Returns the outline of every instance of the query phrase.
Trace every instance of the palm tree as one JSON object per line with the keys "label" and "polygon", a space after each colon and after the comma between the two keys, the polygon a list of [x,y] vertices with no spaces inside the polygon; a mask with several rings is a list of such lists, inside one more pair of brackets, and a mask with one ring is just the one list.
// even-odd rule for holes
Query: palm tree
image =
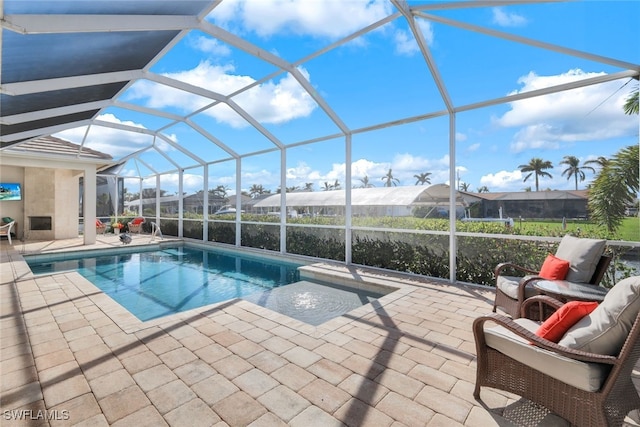
{"label": "palm tree", "polygon": [[332,187],[335,190],[339,190],[341,188],[341,184],[340,184],[339,180],[336,179]]}
{"label": "palm tree", "polygon": [[626,100],[623,108],[626,115],[640,114],[639,98],[640,97],[639,90],[640,88],[636,87],[629,95]]}
{"label": "palm tree", "polygon": [[575,190],[578,190],[578,179],[583,182],[585,179],[585,175],[584,170],[589,170],[593,173],[595,173],[595,168],[588,166],[579,166],[580,161],[577,157],[573,156],[564,156],[564,157],[560,164],[564,164],[568,166],[562,173],[562,177],[566,175],[568,180],[573,176],[575,180]]}
{"label": "palm tree", "polygon": [[359,179],[361,183],[361,185],[356,188],[371,188],[375,186],[374,184],[370,182],[368,176],[365,175],[364,177]]}
{"label": "palm tree", "polygon": [[489,188],[486,186],[482,186],[477,189],[478,194],[479,193],[487,193],[489,192]]}
{"label": "palm tree", "polygon": [[416,178],[416,185],[421,184],[419,185],[430,184],[430,180],[429,176],[432,174],[428,172],[426,172],[418,174],[413,176]]}
{"label": "palm tree", "polygon": [[613,156],[602,169],[594,181],[589,194],[588,204],[591,216],[599,223],[607,227],[610,232],[614,232],[623,221],[626,206],[633,203],[639,189],[640,159],[639,145],[633,145],[622,149]]}
{"label": "palm tree", "polygon": [[600,156],[596,159],[585,161],[585,165],[592,164],[596,165],[601,169],[605,167],[608,163],[610,161],[606,157]]}
{"label": "palm tree", "polygon": [[327,182],[325,180],[324,184],[323,191],[328,191],[333,190],[333,186]]}
{"label": "palm tree", "polygon": [[260,184],[254,184],[250,187],[249,191],[249,195],[253,198],[255,198],[260,195],[264,194],[264,187]]}
{"label": "palm tree", "polygon": [[380,179],[385,182],[385,187],[388,187],[397,186],[397,183],[399,183],[399,179],[395,178],[392,173],[392,169],[390,168],[387,174]]}
{"label": "palm tree", "polygon": [[526,173],[528,172],[523,181],[526,182],[533,174],[535,177],[535,183],[536,191],[539,191],[539,178],[540,176],[552,178],[552,175],[544,170],[554,167],[550,161],[546,161],[539,158],[532,158],[528,164],[518,166],[521,172]]}
{"label": "palm tree", "polygon": [[308,183],[305,183],[304,191],[308,192],[312,192],[313,190],[313,185],[315,185],[311,182],[306,182]]}
{"label": "palm tree", "polygon": [[462,191],[469,191],[470,185],[470,183],[461,182],[459,185],[459,190]]}

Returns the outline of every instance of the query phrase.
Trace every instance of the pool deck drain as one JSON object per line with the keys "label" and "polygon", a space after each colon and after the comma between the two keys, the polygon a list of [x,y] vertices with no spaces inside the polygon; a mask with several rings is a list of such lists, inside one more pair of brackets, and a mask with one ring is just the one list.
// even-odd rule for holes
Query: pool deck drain
{"label": "pool deck drain", "polygon": [[[475,346],[471,330],[472,319],[490,311],[494,293],[488,288],[458,285],[367,270],[318,265],[317,270],[331,269],[346,280],[362,280],[399,287],[399,291],[316,327],[238,299],[148,322],[132,322],[109,298],[91,288],[75,272],[35,278],[31,276],[19,252],[46,251],[81,245],[81,239],[54,242],[0,243],[0,329],[3,426],[23,425],[164,426],[251,426],[426,426],[512,426],[506,417],[518,405],[527,405],[512,394],[482,389],[483,405],[472,397],[475,374]],[[92,248],[116,246],[117,236],[104,236]],[[563,425],[562,421],[548,414],[541,425]],[[634,417],[627,417],[626,425],[638,425]]]}

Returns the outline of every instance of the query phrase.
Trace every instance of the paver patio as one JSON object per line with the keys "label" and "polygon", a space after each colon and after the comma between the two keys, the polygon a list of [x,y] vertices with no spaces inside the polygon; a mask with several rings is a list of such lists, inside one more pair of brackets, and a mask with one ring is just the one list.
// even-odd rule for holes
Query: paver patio
{"label": "paver patio", "polygon": [[[353,312],[314,327],[239,299],[142,323],[74,272],[34,278],[20,254],[82,248],[80,239],[53,242],[1,243],[0,321],[2,425],[101,426],[319,426],[468,426],[517,425],[519,411],[532,409],[516,396],[488,389],[481,391],[485,406],[472,397],[475,375],[475,346],[471,329],[472,319],[490,311],[494,293],[489,287],[454,285],[435,280],[358,269],[358,275],[375,282],[393,284],[401,289]],[[540,410],[540,425],[565,425],[563,421]],[[117,236],[105,236],[91,249],[118,246]],[[343,267],[336,269],[338,276],[350,276],[354,272]],[[637,425],[634,414],[627,418],[627,425]],[[149,239],[140,238],[134,244],[147,244]],[[321,264],[318,271],[334,268]]]}

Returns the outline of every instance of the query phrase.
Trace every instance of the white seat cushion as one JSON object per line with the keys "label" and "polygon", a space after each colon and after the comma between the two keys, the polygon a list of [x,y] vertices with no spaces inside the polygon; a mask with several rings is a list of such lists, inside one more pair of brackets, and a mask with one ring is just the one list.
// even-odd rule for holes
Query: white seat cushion
{"label": "white seat cushion", "polygon": [[[609,374],[610,367],[603,364],[583,362],[571,359],[532,345],[526,340],[500,326],[485,327],[485,337],[488,346],[514,359],[548,375],[558,380],[583,390],[591,392],[599,390]],[[521,318],[514,321],[534,333],[540,324],[525,318]]]}
{"label": "white seat cushion", "polygon": [[[496,286],[504,293],[508,296],[513,299],[517,299],[518,284],[521,280],[530,278],[535,276],[516,277],[514,276],[498,276]],[[528,298],[538,294],[538,293],[532,286],[532,282],[529,282],[525,288],[525,298]]]}

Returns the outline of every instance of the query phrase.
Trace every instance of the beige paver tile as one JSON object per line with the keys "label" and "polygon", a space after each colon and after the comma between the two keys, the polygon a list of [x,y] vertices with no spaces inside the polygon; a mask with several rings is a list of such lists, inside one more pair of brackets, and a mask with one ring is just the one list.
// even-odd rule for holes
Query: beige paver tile
{"label": "beige paver tile", "polygon": [[66,340],[70,341],[92,335],[96,333],[95,329],[90,326],[86,326],[79,328],[67,331],[68,332],[62,332]]}
{"label": "beige paver tile", "polygon": [[178,348],[162,354],[159,356],[165,365],[171,369],[174,369],[189,362],[196,360],[197,356],[195,355],[189,350],[183,347]]}
{"label": "beige paver tile", "polygon": [[49,353],[45,354],[35,358],[35,362],[37,369],[42,370],[65,363],[71,361],[75,360],[73,353],[67,348],[63,348],[63,349]]}
{"label": "beige paver tile", "polygon": [[147,406],[113,423],[112,427],[129,427],[133,426],[138,427],[155,427],[168,426],[167,422],[162,417],[155,408],[151,406]]}
{"label": "beige paver tile", "polygon": [[305,398],[318,407],[329,413],[333,413],[344,404],[347,400],[351,399],[351,395],[345,391],[340,389],[321,379],[316,379],[299,391],[300,395]]}
{"label": "beige paver tile", "polygon": [[38,401],[43,401],[43,396],[41,386],[39,382],[35,381],[9,390],[10,391],[3,392],[0,396],[0,407],[5,408],[19,408],[25,405],[28,405]]}
{"label": "beige paver tile", "polygon": [[[33,357],[37,358],[53,352],[59,351],[60,350],[69,349],[69,346],[65,340],[53,340],[31,346]],[[3,360],[7,355],[5,349],[3,349]],[[19,346],[19,348],[23,348],[26,346]]]}
{"label": "beige paver tile", "polygon": [[[442,414],[436,413],[434,417],[429,420],[428,427],[454,427],[466,425],[451,419]],[[486,426],[491,425],[490,423]]]}
{"label": "beige paver tile", "polygon": [[285,365],[289,363],[286,359],[270,351],[264,351],[257,354],[248,359],[247,361],[259,369],[266,373],[270,373]]}
{"label": "beige paver tile", "polygon": [[239,388],[234,384],[221,375],[217,374],[195,384],[191,388],[198,396],[210,406],[227,397],[239,391]]}
{"label": "beige paver tile", "polygon": [[282,357],[299,366],[303,368],[306,368],[310,366],[314,363],[321,359],[321,356],[311,351],[301,347],[295,347],[282,354]]}
{"label": "beige paver tile", "polygon": [[238,342],[244,340],[244,337],[238,333],[232,331],[226,330],[209,337],[217,343],[225,347],[228,347]]}
{"label": "beige paver tile", "polygon": [[109,424],[106,419],[102,413],[101,413],[74,425],[74,427],[109,427]]}
{"label": "beige paver tile", "polygon": [[308,373],[305,369],[293,364],[288,364],[272,372],[271,376],[283,384],[295,391],[299,390],[317,378],[312,374]]}
{"label": "beige paver tile", "polygon": [[254,421],[267,412],[267,410],[264,406],[247,394],[241,391],[239,391],[219,401],[212,405],[212,409],[230,426],[245,426]]}
{"label": "beige paver tile", "polygon": [[408,376],[431,386],[442,390],[446,392],[449,392],[455,384],[457,380],[457,378],[450,374],[445,373],[425,365],[416,365],[408,374]]}
{"label": "beige paver tile", "polygon": [[280,355],[285,352],[295,347],[295,345],[289,341],[281,337],[277,336],[274,336],[262,342],[261,345],[265,348],[271,351],[276,354]]}
{"label": "beige paver tile", "polygon": [[[83,337],[68,343],[68,347],[75,353],[83,350],[88,348],[100,345],[104,345],[102,338],[98,335],[88,335],[90,336]],[[60,340],[66,344],[67,345],[66,341]]]}
{"label": "beige paver tile", "polygon": [[160,364],[163,362],[155,354],[150,351],[146,351],[130,356],[121,359],[121,363],[129,373],[134,374],[152,367]]}
{"label": "beige paver tile", "polygon": [[[46,406],[42,400],[38,400],[7,410],[10,412],[3,412],[2,416],[3,424],[2,422],[3,427],[49,427],[50,425],[46,419],[37,417],[38,413],[46,413]],[[64,414],[60,414],[60,417],[64,417]]]}
{"label": "beige paver tile", "polygon": [[340,363],[352,355],[354,353],[330,342],[327,342],[316,348],[314,351],[323,357],[337,363]]}
{"label": "beige paver tile", "polygon": [[248,427],[287,427],[291,424],[283,422],[279,417],[277,417],[274,413],[268,412],[251,423]]}
{"label": "beige paver tile", "polygon": [[258,402],[259,402],[285,422],[287,422],[301,412],[311,404],[309,401],[299,394],[287,387],[280,385],[258,398]]}
{"label": "beige paver tile", "polygon": [[76,374],[58,379],[55,381],[50,381],[42,383],[42,390],[45,402],[48,407],[52,407],[82,395],[86,393],[90,392],[90,387],[85,377],[77,373]]}
{"label": "beige paver tile", "polygon": [[243,339],[243,340],[226,347],[231,351],[241,357],[247,359],[265,350],[265,348],[247,339]]}
{"label": "beige paver tile", "polygon": [[274,336],[269,331],[256,327],[255,328],[255,323],[253,328],[242,332],[241,335],[246,338],[256,343],[260,343]]}
{"label": "beige paver tile", "polygon": [[80,314],[78,314],[78,318],[71,320],[69,320],[61,323],[58,317],[58,322],[60,330],[64,333],[70,331],[77,329],[86,327],[90,327],[89,322]]}
{"label": "beige paver tile", "polygon": [[207,404],[200,399],[196,398],[180,406],[164,415],[166,422],[172,427],[207,427],[221,421],[221,419]]}
{"label": "beige paver tile", "polygon": [[142,409],[150,405],[150,401],[140,387],[135,385],[111,394],[102,399],[99,399],[98,402],[108,422],[112,423],[134,413],[141,412]]}
{"label": "beige paver tile", "polygon": [[352,371],[330,360],[324,359],[320,359],[320,360],[307,368],[308,371],[318,377],[334,385],[337,385],[353,373]]}
{"label": "beige paver tile", "polygon": [[163,336],[156,338],[152,339],[147,342],[146,343],[147,348],[157,355],[160,355],[175,349],[182,347],[181,343],[176,339],[172,337],[168,336]]}
{"label": "beige paver tile", "polygon": [[428,385],[416,396],[415,401],[424,405],[441,414],[445,415],[457,422],[462,423],[467,417],[473,405],[469,402],[452,395],[434,387]]}
{"label": "beige paver tile", "polygon": [[389,392],[376,406],[377,409],[407,426],[415,426],[427,424],[435,414],[434,411],[406,397],[394,392]]}
{"label": "beige paver tile", "polygon": [[252,365],[240,357],[234,354],[226,357],[213,363],[212,362],[212,367],[218,372],[224,376],[228,379],[231,380],[244,373],[252,369],[253,367]]}
{"label": "beige paver tile", "polygon": [[229,350],[217,343],[212,344],[207,346],[199,349],[194,352],[197,356],[206,362],[211,364],[227,357],[232,354]]}
{"label": "beige paver tile", "polygon": [[199,358],[174,369],[174,373],[183,381],[188,385],[192,385],[218,373],[207,363],[200,359]]}
{"label": "beige paver tile", "polygon": [[185,384],[180,380],[176,380],[158,387],[148,392],[147,396],[151,401],[157,410],[162,414],[164,414],[174,409],[187,402],[196,398],[196,394]]}
{"label": "beige paver tile", "polygon": [[425,385],[420,381],[416,380],[394,370],[387,369],[374,380],[393,391],[411,399],[415,397],[422,389]]}
{"label": "beige paver tile", "polygon": [[272,378],[267,374],[257,369],[253,369],[237,377],[232,382],[242,390],[254,398],[256,398],[262,395],[268,391],[279,385],[279,382]]}
{"label": "beige paver tile", "polygon": [[314,406],[310,406],[305,409],[299,414],[298,414],[287,424],[292,427],[343,427],[345,424],[319,408]]}
{"label": "beige paver tile", "polygon": [[95,397],[92,393],[87,393],[70,400],[69,400],[49,409],[50,412],[53,412],[60,416],[54,416],[50,423],[52,427],[72,425],[84,422],[98,415],[102,415],[102,411]]}
{"label": "beige paver tile", "polygon": [[131,374],[124,369],[119,369],[117,370],[91,380],[89,383],[93,393],[97,399],[101,399],[109,395],[120,391],[136,384],[131,375]]}
{"label": "beige paver tile", "polygon": [[10,372],[6,372],[2,371],[2,379],[0,382],[0,392],[4,393],[5,392],[16,388],[21,387],[34,382],[38,380],[37,370],[36,370],[35,366],[30,366],[25,368],[18,370]]}
{"label": "beige paver tile", "polygon": [[200,349],[209,345],[213,344],[213,340],[206,336],[200,333],[198,333],[186,337],[179,340],[182,345],[189,350],[194,351]]}
{"label": "beige paver tile", "polygon": [[369,359],[357,354],[354,354],[342,362],[342,366],[356,373],[367,377],[371,379],[375,378],[384,371],[385,367],[381,364],[377,363],[373,360]]}
{"label": "beige paver tile", "polygon": [[350,394],[352,396],[366,402],[371,405],[376,405],[390,390],[384,386],[365,377],[357,374],[352,374],[352,375],[339,384],[339,388]]}
{"label": "beige paver tile", "polygon": [[2,372],[11,372],[15,371],[22,370],[31,366],[34,366],[34,361],[30,356],[25,357],[22,355],[20,355],[7,360],[3,360]]}
{"label": "beige paver tile", "polygon": [[147,392],[177,379],[176,374],[164,365],[160,364],[134,374],[132,376],[141,389]]}
{"label": "beige paver tile", "polygon": [[369,405],[357,399],[351,399],[347,402],[332,415],[349,426],[364,426],[379,427],[390,426],[393,422],[392,418]]}

